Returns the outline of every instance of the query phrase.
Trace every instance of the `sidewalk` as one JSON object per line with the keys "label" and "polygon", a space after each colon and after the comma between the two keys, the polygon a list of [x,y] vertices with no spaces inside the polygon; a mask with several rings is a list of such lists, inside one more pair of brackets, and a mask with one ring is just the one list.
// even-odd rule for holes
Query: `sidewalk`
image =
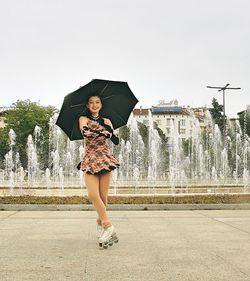
{"label": "sidewalk", "polygon": [[107,211],[121,241],[106,250],[99,250],[96,236],[95,211],[0,211],[0,281],[24,281],[28,280],[37,281],[62,281],[66,280],[75,281],[93,281],[97,280],[122,281],[180,281],[185,280],[200,281],[205,280],[222,281],[250,281],[250,210],[208,210],[132,211]]}

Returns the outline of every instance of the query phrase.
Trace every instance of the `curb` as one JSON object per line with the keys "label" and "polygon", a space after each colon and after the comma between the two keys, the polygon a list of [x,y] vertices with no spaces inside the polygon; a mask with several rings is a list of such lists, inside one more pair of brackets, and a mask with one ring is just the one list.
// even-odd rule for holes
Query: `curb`
{"label": "curb", "polygon": [[[149,210],[250,210],[250,203],[242,203],[238,204],[112,204],[108,205],[107,210],[127,210],[125,211],[134,210],[140,210],[144,211]],[[60,204],[58,205],[54,204],[0,204],[0,211],[93,211],[95,210],[93,206],[88,204],[84,205],[76,204]]]}

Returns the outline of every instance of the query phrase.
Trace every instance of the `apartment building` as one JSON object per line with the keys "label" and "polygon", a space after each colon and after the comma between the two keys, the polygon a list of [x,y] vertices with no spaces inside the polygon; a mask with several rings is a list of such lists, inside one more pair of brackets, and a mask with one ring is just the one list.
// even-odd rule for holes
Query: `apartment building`
{"label": "apartment building", "polygon": [[[162,130],[166,137],[170,137],[178,134],[182,140],[187,139],[192,135],[192,129],[194,121],[194,115],[199,124],[203,129],[204,125],[205,108],[195,109],[187,107],[179,106],[177,100],[174,100],[167,103],[163,100],[160,100],[158,104],[149,108],[144,108],[146,109],[141,108],[133,110],[133,115],[137,121],[142,123],[148,126],[149,114],[151,113],[153,121],[157,123],[158,127]],[[190,113],[192,109],[193,114]]]}

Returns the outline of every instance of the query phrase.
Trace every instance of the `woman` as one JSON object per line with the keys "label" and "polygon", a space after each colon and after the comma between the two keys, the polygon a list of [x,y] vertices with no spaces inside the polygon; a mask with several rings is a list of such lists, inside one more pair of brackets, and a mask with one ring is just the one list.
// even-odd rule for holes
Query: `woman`
{"label": "woman", "polygon": [[88,110],[87,116],[80,116],[79,121],[79,126],[86,144],[85,154],[83,160],[79,163],[78,168],[85,172],[84,177],[89,199],[93,204],[98,214],[97,223],[97,235],[99,239],[99,246],[102,248],[106,248],[114,242],[118,243],[118,238],[115,232],[114,227],[108,217],[106,210],[108,193],[111,177],[111,171],[119,167],[120,165],[117,159],[112,154],[109,149],[106,138],[110,138],[113,143],[117,145],[119,143],[119,139],[114,131],[113,126],[110,120],[106,118],[103,118],[98,114],[102,107],[101,97],[99,95],[93,94],[88,99],[86,106]]}

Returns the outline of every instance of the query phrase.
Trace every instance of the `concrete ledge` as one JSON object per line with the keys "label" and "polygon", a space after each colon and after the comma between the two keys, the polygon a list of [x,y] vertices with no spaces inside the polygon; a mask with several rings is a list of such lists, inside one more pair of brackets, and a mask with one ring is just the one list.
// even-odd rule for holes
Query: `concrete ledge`
{"label": "concrete ledge", "polygon": [[[250,210],[250,203],[242,203],[238,204],[112,204],[108,205],[107,210]],[[0,211],[60,211],[89,211],[89,210],[93,211],[94,209],[93,205],[85,204],[87,205],[75,204],[58,204],[60,205],[52,204],[0,204]]]}

